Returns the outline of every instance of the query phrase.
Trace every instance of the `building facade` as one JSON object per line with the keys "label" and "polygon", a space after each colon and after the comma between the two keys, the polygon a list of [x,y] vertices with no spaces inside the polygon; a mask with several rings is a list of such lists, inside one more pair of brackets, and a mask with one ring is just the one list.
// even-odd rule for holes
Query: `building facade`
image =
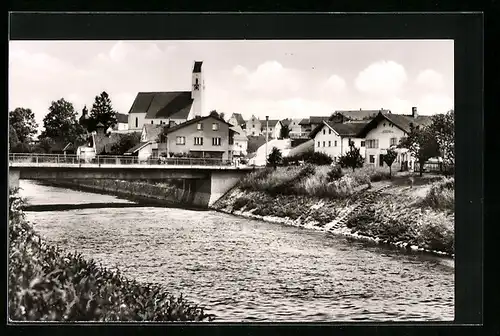
{"label": "building facade", "polygon": [[247,121],[246,122],[246,132],[247,136],[257,136],[262,135],[263,127],[262,123],[259,119],[254,116],[256,115],[252,115],[252,117]]}

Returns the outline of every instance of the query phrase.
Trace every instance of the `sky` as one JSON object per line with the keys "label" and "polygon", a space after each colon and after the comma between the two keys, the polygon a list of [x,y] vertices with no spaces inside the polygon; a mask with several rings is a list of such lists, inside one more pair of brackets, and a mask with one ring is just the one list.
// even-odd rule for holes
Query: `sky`
{"label": "sky", "polygon": [[225,114],[240,113],[247,119],[252,115],[274,119],[329,115],[336,110],[389,109],[394,113],[409,114],[412,106],[416,106],[420,115],[443,114],[454,107],[454,65],[453,40],[344,40],[251,41],[239,40],[235,41],[9,41],[9,110],[19,107],[32,109],[40,126],[51,102],[63,98],[73,103],[80,116],[84,104],[90,109],[95,97],[105,90],[110,96],[114,109],[122,114],[128,112],[138,92],[159,91],[189,91],[191,87],[191,74],[194,60],[203,60],[203,74],[205,82],[205,114],[214,109]]}

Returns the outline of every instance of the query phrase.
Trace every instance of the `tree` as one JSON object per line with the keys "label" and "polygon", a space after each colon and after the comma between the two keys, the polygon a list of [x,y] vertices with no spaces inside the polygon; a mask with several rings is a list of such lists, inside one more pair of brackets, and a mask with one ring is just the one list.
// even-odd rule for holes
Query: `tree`
{"label": "tree", "polygon": [[272,166],[276,169],[276,166],[280,164],[281,164],[283,157],[282,159],[282,155],[281,150],[275,147],[274,146],[269,155],[267,160],[268,164]]}
{"label": "tree", "polygon": [[439,114],[432,116],[432,124],[428,127],[430,127],[430,131],[434,136],[438,144],[439,148],[443,161],[445,165],[454,166],[455,160],[455,138],[454,115],[454,110],[450,110],[445,114]]}
{"label": "tree", "polygon": [[390,172],[390,177],[392,177],[392,165],[397,157],[397,155],[398,155],[396,151],[392,149],[388,149],[386,154],[384,155],[383,156],[383,161],[389,166]]}
{"label": "tree", "polygon": [[9,112],[9,136],[14,136],[11,142],[9,138],[9,145],[13,144],[12,141],[14,141],[16,145],[10,149],[19,148],[29,148],[33,139],[33,137],[37,132],[38,125],[35,120],[35,116],[31,109],[23,108],[17,108]]}
{"label": "tree", "polygon": [[111,148],[111,153],[108,154],[119,155],[120,155],[124,154],[127,150],[131,149],[139,143],[141,138],[141,134],[138,132],[134,132],[132,133],[128,133],[121,136],[118,142],[114,144]]}
{"label": "tree", "polygon": [[44,118],[44,129],[40,135],[40,139],[49,138],[53,141],[46,143],[58,144],[62,147],[68,143],[76,143],[84,141],[85,135],[86,133],[83,127],[77,122],[76,117],[77,114],[74,109],[73,104],[67,101],[63,97],[57,101],[53,101],[49,109],[49,113]]}
{"label": "tree", "polygon": [[91,132],[97,129],[95,128],[99,122],[103,124],[106,130],[111,127],[117,124],[116,111],[113,110],[111,100],[108,94],[104,91],[98,96],[96,96],[91,111],[88,123],[88,131]]}
{"label": "tree", "polygon": [[282,126],[280,130],[280,137],[281,139],[285,139],[289,137],[290,129],[288,125],[286,124],[282,124]]}
{"label": "tree", "polygon": [[421,127],[415,126],[412,123],[410,126],[410,131],[407,137],[402,139],[398,147],[407,148],[410,153],[416,158],[419,164],[419,175],[422,176],[423,174],[423,169],[425,162],[431,158],[435,157],[440,155],[439,150],[439,146],[435,136],[429,126],[425,127]]}
{"label": "tree", "polygon": [[339,164],[344,168],[352,168],[353,172],[355,171],[355,168],[359,168],[363,167],[364,159],[361,155],[360,152],[359,148],[356,148],[353,142],[351,141],[349,145],[350,148],[348,152],[344,155],[342,155],[339,159]]}

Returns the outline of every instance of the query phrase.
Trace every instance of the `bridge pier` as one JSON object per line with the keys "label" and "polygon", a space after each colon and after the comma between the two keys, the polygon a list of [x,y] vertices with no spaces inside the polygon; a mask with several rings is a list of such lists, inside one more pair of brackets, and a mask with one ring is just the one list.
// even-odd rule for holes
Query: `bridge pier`
{"label": "bridge pier", "polygon": [[210,191],[210,197],[208,202],[208,206],[211,206],[237,184],[240,179],[246,172],[235,170],[229,171],[220,170],[211,172]]}
{"label": "bridge pier", "polygon": [[12,188],[17,188],[19,187],[20,171],[21,170],[17,169],[9,168],[9,175],[8,179],[9,189]]}

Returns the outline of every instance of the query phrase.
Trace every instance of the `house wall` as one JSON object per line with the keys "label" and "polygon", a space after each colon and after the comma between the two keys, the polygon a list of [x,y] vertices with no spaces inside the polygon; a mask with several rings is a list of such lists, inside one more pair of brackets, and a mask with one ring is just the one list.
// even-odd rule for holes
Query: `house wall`
{"label": "house wall", "polygon": [[[324,125],[321,129],[316,135],[314,139],[314,151],[324,153],[330,155],[332,158],[337,159],[349,151],[349,140],[353,141],[355,146],[360,149],[360,153],[362,157],[365,157],[365,147],[361,147],[361,142],[365,140],[365,139],[358,138],[342,137],[337,134],[331,129],[328,126]],[[337,141],[337,146],[335,146],[335,141]],[[326,144],[323,147],[323,141]],[[325,130],[325,134],[323,134],[323,130]]]}
{"label": "house wall", "polygon": [[[128,124],[128,129],[131,130],[135,130],[139,131],[143,129],[142,128],[145,122],[146,113],[130,113],[128,116],[129,119]],[[137,128],[136,125],[136,117],[137,119]]]}
{"label": "house wall", "polygon": [[145,146],[138,151],[138,159],[139,161],[143,161],[148,159],[151,157],[152,153],[152,144],[149,144]]}
{"label": "house wall", "polygon": [[237,151],[241,151],[242,155],[247,155],[248,151],[248,140],[243,140],[235,139],[234,142],[234,150]]}
{"label": "house wall", "polygon": [[298,137],[300,136],[302,132],[302,128],[299,124],[302,119],[292,119],[289,125],[290,131],[290,136],[293,137]]}
{"label": "house wall", "polygon": [[[227,124],[212,118],[208,118],[200,121],[203,125],[203,130],[197,130],[197,122],[169,133],[167,137],[168,149],[169,152],[180,153],[189,153],[192,149],[193,151],[218,152],[223,152],[223,159],[225,160],[229,159],[229,126]],[[212,146],[212,137],[221,137],[221,146]],[[177,145],[176,140],[177,136],[185,136],[185,145]],[[194,137],[203,137],[203,145],[194,145]],[[212,130],[212,123],[219,123],[219,130],[217,131]]]}
{"label": "house wall", "polygon": [[259,119],[258,119],[254,116],[251,117],[246,123],[246,129],[247,135],[261,135],[262,133],[261,129],[262,125]]}
{"label": "house wall", "polygon": [[127,123],[117,123],[117,130],[121,131],[122,130],[128,130],[129,124]]}
{"label": "house wall", "polygon": [[[378,139],[378,148],[369,148],[366,145],[365,156],[365,165],[369,165],[373,166],[380,167],[380,154],[385,154],[387,149],[390,147],[390,138],[397,138],[396,142],[399,143],[402,137],[407,136],[405,132],[396,126],[392,123],[388,121],[383,121],[378,124],[377,127],[370,131],[366,136],[367,145],[369,140]],[[402,158],[408,160],[410,158],[403,158],[399,154],[395,162],[401,162]],[[370,156],[373,156],[374,161],[372,164],[370,161]],[[388,167],[384,162],[382,167]]]}
{"label": "house wall", "polygon": [[272,137],[276,139],[280,138],[282,125],[281,126],[281,122],[278,122],[275,126],[272,133]]}

